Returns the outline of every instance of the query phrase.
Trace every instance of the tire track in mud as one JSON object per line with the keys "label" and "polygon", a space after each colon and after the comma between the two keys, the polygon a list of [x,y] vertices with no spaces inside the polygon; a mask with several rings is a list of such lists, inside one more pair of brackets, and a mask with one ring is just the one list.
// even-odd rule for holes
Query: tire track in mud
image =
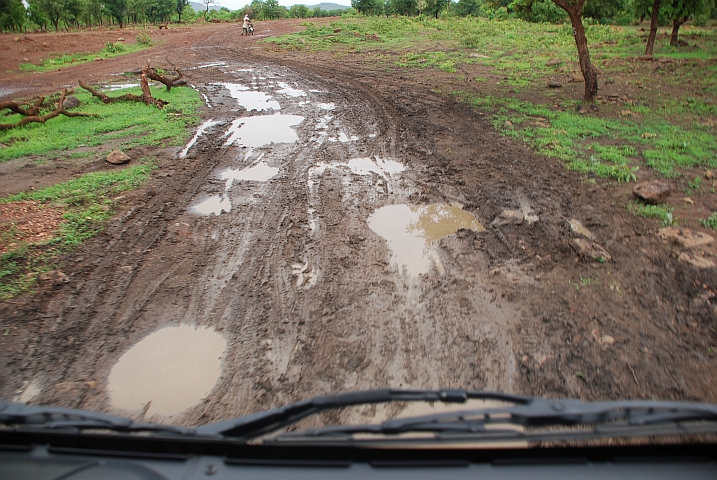
{"label": "tire track in mud", "polygon": [[[365,220],[379,207],[423,198],[419,179],[427,167],[408,153],[421,143],[400,127],[401,115],[359,84],[332,79],[328,70],[319,76],[258,64],[253,68],[284,80],[307,93],[310,102],[335,104],[333,124],[359,138],[344,142],[315,139],[321,112],[314,108],[297,130],[300,138],[294,146],[273,145],[264,152],[281,172],[268,182],[233,184],[227,191],[234,206],[230,212],[202,218],[187,212],[199,197],[218,193],[217,171],[250,166],[237,146],[222,147],[224,128],[215,127],[201,137],[159,191],[130,215],[122,218],[96,244],[119,235],[105,247],[128,254],[120,266],[111,255],[89,263],[85,271],[90,279],[76,286],[72,295],[51,302],[46,312],[53,336],[36,340],[22,370],[40,372],[36,377],[45,387],[36,401],[113,411],[106,394],[108,372],[121,355],[138,340],[165,324],[190,324],[216,327],[228,341],[222,376],[207,400],[170,421],[198,424],[324,393],[384,386],[486,388],[510,391],[515,369],[509,331],[516,314],[510,307],[499,307],[478,281],[485,269],[453,270],[450,250],[461,251],[479,265],[486,262],[472,247],[474,237],[459,235],[442,241],[438,254],[451,275],[432,274],[415,278],[400,274],[390,262],[384,240],[370,230]],[[228,122],[245,114],[233,106],[213,84],[236,82],[256,85],[278,97],[276,86],[257,75],[237,79],[236,53],[230,49],[200,48],[196,59],[227,64],[192,71],[192,83],[210,97],[212,117]],[[350,174],[343,168],[327,168],[315,178],[314,205],[307,181],[316,165],[341,163],[357,157],[381,157],[402,162],[409,170],[396,176]],[[316,284],[307,288],[296,279],[307,272],[319,272]],[[282,96],[282,112],[301,114],[303,109]],[[312,228],[309,208],[315,208],[317,228]],[[179,198],[167,203],[168,191],[180,192]]]}

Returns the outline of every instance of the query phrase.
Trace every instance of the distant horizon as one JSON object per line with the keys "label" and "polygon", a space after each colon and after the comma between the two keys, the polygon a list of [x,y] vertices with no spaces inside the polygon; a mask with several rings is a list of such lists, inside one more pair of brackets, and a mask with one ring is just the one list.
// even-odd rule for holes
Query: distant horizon
{"label": "distant horizon", "polygon": [[[300,4],[307,5],[317,5],[321,3],[332,3],[349,7],[351,6],[351,0],[320,1],[303,2],[299,0],[279,0],[280,5],[288,8],[294,5]],[[217,6],[221,7],[225,7],[231,10],[235,10],[240,9],[251,3],[251,0],[218,0]]]}

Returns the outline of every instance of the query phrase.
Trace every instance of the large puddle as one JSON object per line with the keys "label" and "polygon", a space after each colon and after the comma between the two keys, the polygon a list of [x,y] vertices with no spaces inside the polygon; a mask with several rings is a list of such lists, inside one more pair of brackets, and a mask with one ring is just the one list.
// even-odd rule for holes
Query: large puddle
{"label": "large puddle", "polygon": [[191,207],[191,210],[195,213],[201,215],[219,215],[223,212],[227,213],[231,212],[232,206],[230,199],[220,194],[211,196]]}
{"label": "large puddle", "polygon": [[109,374],[108,388],[111,402],[114,407],[132,411],[145,410],[145,417],[153,414],[174,415],[196,404],[209,394],[219,378],[221,371],[221,357],[226,347],[226,342],[220,334],[209,328],[197,328],[190,326],[164,327],[145,337],[122,356]]}
{"label": "large puddle", "polygon": [[222,121],[218,120],[211,119],[202,123],[198,128],[195,134],[191,140],[179,154],[179,158],[185,158],[189,150],[197,141],[200,136],[204,134],[207,130],[213,126],[223,123]]}
{"label": "large puddle", "polygon": [[236,143],[248,147],[257,148],[272,143],[292,143],[299,139],[296,132],[292,127],[299,125],[305,118],[297,115],[286,115],[276,114],[273,115],[246,117],[239,118],[233,121],[231,126],[224,135],[229,137],[224,144],[225,147]]}
{"label": "large puddle", "polygon": [[459,204],[408,205],[401,204],[382,207],[369,217],[368,222],[369,227],[376,233],[387,240],[394,262],[398,265],[399,270],[414,276],[428,272],[433,261],[440,270],[440,262],[431,247],[432,242],[454,233],[461,228],[479,232],[486,230],[472,214],[463,210]]}
{"label": "large puddle", "polygon": [[253,166],[245,169],[238,170],[229,168],[221,172],[220,178],[226,181],[226,189],[228,190],[234,182],[245,181],[266,181],[276,176],[279,172],[279,168],[269,166],[266,162],[262,160]]}

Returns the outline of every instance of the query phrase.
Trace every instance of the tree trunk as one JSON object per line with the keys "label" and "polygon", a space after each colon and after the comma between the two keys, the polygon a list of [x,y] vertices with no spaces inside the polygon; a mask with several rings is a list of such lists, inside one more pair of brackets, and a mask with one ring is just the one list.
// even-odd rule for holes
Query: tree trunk
{"label": "tree trunk", "polygon": [[591,63],[587,41],[584,28],[581,17],[581,12],[577,12],[572,9],[573,11],[568,10],[574,32],[575,39],[579,57],[579,62],[584,79],[585,84],[583,102],[588,103],[594,103],[598,90],[597,72]]}
{"label": "tree trunk", "polygon": [[658,19],[661,0],[653,0],[652,10],[651,17],[650,32],[648,38],[645,52],[645,56],[653,56],[653,50],[657,32],[658,28]]}
{"label": "tree trunk", "polygon": [[681,43],[678,37],[679,28],[687,19],[678,19],[673,19],[673,27],[670,41],[670,45],[675,46],[680,46]]}

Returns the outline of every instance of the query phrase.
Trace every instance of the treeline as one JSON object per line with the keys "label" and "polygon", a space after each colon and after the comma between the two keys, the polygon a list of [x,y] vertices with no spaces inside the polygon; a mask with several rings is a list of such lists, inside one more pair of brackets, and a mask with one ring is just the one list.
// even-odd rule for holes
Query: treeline
{"label": "treeline", "polygon": [[210,10],[217,2],[209,0],[200,0],[206,7],[205,11],[197,12],[188,4],[188,0],[25,0],[0,0],[0,29],[4,32],[66,30],[100,26],[116,25],[121,28],[126,24],[160,24],[170,22],[221,21],[237,21],[247,13],[253,18],[261,20],[271,19],[339,16],[347,11],[355,13],[354,9],[326,11],[319,8],[309,9],[303,5],[295,5],[290,8],[280,6],[277,0],[255,0],[241,9],[232,11],[224,7]]}
{"label": "treeline", "polygon": [[[551,0],[353,0],[351,5],[359,12],[365,15],[408,16],[433,16],[484,17],[494,19],[518,18],[527,21],[557,23],[568,22],[567,13]],[[587,0],[583,9],[582,17],[591,19],[597,23],[627,25],[636,21],[650,18],[653,0]],[[660,25],[665,26],[671,24],[675,18],[692,20],[697,25],[705,25],[709,19],[717,19],[717,0],[663,0],[660,5]]]}

